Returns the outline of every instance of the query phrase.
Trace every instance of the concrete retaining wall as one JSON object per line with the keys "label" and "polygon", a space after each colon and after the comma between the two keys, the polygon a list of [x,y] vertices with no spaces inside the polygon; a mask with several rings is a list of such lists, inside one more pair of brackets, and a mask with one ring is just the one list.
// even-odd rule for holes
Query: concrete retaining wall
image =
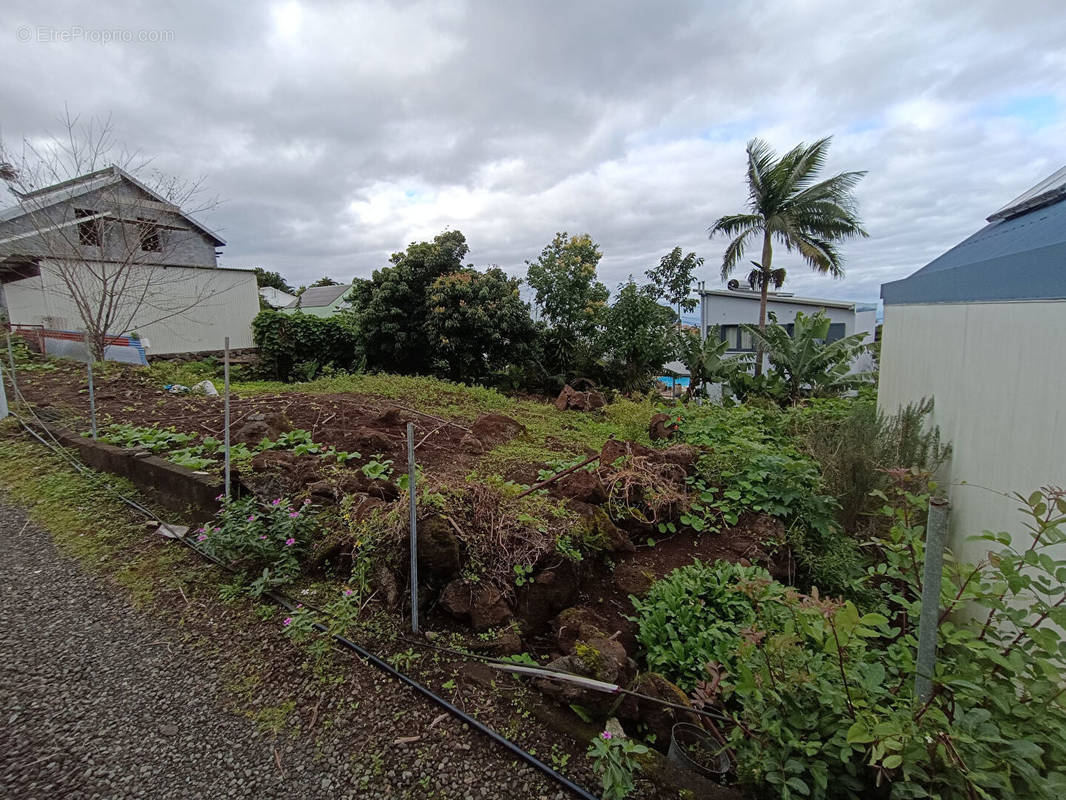
{"label": "concrete retaining wall", "polygon": [[64,429],[52,428],[51,432],[62,445],[76,449],[84,463],[96,469],[127,478],[137,486],[152,493],[161,505],[172,511],[183,512],[192,510],[196,516],[213,517],[220,504],[216,498],[223,492],[223,481],[216,476],[199,474],[158,457],[139,455],[137,451],[114,446],[76,435]]}

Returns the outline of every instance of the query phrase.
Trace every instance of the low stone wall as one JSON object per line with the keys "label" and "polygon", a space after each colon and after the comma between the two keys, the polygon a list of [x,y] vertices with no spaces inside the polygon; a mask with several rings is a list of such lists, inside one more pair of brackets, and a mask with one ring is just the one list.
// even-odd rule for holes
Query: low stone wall
{"label": "low stone wall", "polygon": [[223,491],[223,481],[216,476],[199,474],[158,457],[140,454],[134,450],[114,446],[77,435],[64,429],[50,428],[51,432],[61,444],[77,450],[83,462],[96,469],[127,478],[137,486],[150,492],[167,509],[178,512],[194,511],[198,516],[213,517],[219,506],[217,498]]}

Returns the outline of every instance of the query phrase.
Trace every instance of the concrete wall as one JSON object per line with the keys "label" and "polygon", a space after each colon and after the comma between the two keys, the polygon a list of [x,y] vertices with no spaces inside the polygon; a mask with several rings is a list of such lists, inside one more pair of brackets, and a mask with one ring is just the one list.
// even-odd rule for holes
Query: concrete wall
{"label": "concrete wall", "polygon": [[[128,301],[118,323],[109,333],[119,335],[135,332],[148,341],[148,356],[221,349],[225,336],[230,336],[232,349],[252,347],[251,321],[259,312],[259,297],[254,273],[250,271],[153,266],[135,266],[136,275],[126,296],[137,297],[146,292],[144,303]],[[85,328],[55,262],[43,261],[40,276],[5,284],[6,301],[12,322],[75,331]]]}
{"label": "concrete wall", "polygon": [[954,549],[968,560],[975,560],[988,550],[987,543],[965,542],[965,537],[987,530],[1012,532],[1020,542],[1024,534],[1016,502],[995,493],[1029,492],[1047,484],[1066,486],[1066,348],[1066,300],[970,304],[890,305],[885,308],[878,403],[885,413],[895,413],[900,406],[931,396],[935,399],[934,422],[955,450],[941,477],[952,502],[951,536]]}

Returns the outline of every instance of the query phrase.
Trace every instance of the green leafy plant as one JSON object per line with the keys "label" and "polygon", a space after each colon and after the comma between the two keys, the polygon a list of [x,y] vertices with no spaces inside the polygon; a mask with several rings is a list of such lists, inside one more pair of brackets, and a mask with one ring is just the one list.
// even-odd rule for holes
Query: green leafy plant
{"label": "green leafy plant", "polygon": [[786,399],[793,405],[805,397],[837,395],[870,382],[871,376],[865,373],[851,373],[851,366],[856,356],[865,351],[866,332],[855,333],[832,342],[828,341],[831,322],[828,316],[821,311],[811,316],[797,312],[791,332],[771,314],[771,323],[762,330],[750,325],[742,326],[768,355],[771,366],[784,382]]}
{"label": "green leafy plant", "polygon": [[361,470],[366,477],[375,480],[388,480],[393,473],[393,459],[383,459],[382,454],[378,454],[373,458],[362,465]]}
{"label": "green leafy plant", "polygon": [[532,577],[533,567],[529,565],[515,564],[513,568],[515,576],[515,585],[520,587],[534,582],[535,579]]}
{"label": "green leafy plant", "polygon": [[594,771],[600,776],[605,800],[623,800],[628,797],[635,787],[634,775],[640,767],[636,757],[647,754],[648,748],[622,736],[617,736],[606,730],[593,739],[588,751],[588,756],[592,762]]}
{"label": "green leafy plant", "polygon": [[270,589],[290,582],[300,573],[299,560],[309,546],[314,527],[312,506],[307,502],[296,508],[286,499],[279,498],[267,503],[261,503],[254,496],[225,502],[214,520],[197,531],[196,542],[205,552],[235,567],[247,576],[258,573],[250,584],[249,593],[255,597]]}
{"label": "green leafy plant", "polygon": [[751,598],[743,589],[752,581],[770,582],[770,575],[760,567],[747,567],[723,561],[707,564],[698,561],[675,570],[654,584],[643,598],[632,597],[638,628],[637,636],[649,669],[664,675],[688,692],[706,677],[705,664],[710,663],[730,663],[741,641],[742,632],[756,621],[756,610]]}
{"label": "green leafy plant", "polygon": [[930,698],[920,703],[913,694],[928,497],[909,490],[921,477],[909,470],[898,472],[893,490],[881,494],[891,526],[870,544],[878,553],[865,578],[875,609],[864,614],[853,603],[777,588],[768,581],[747,586],[758,620],[745,631],[722,686],[722,709],[731,711],[735,726],[728,732],[741,782],[785,798],[939,797],[947,800],[1006,797],[1058,798],[1066,788],[1066,708],[1063,704],[1066,649],[1061,630],[1066,621],[1066,560],[1057,555],[1066,540],[1066,496],[1055,486],[1015,497],[1027,519],[1028,537],[1019,544],[1008,532],[985,533],[976,538],[995,549],[975,565],[963,564],[946,552],[938,624],[937,657]]}

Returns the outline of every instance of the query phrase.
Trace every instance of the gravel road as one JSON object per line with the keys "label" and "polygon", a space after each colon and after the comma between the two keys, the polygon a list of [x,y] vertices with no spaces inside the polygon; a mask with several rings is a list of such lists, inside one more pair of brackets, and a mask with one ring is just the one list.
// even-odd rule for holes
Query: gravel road
{"label": "gravel road", "polygon": [[[49,535],[26,521],[25,514],[0,502],[0,609],[0,797],[24,800],[63,798],[376,798],[383,797],[536,798],[558,800],[569,796],[538,775],[498,754],[451,719],[438,726],[450,735],[425,745],[427,751],[416,763],[373,771],[364,758],[390,742],[373,742],[362,754],[345,747],[316,743],[309,737],[274,736],[258,731],[253,721],[224,710],[217,657],[180,643],[172,628],[131,608],[115,589],[83,572],[76,563],[58,554]],[[439,710],[425,702],[424,718],[437,717]],[[383,705],[399,689],[386,684]]]}

